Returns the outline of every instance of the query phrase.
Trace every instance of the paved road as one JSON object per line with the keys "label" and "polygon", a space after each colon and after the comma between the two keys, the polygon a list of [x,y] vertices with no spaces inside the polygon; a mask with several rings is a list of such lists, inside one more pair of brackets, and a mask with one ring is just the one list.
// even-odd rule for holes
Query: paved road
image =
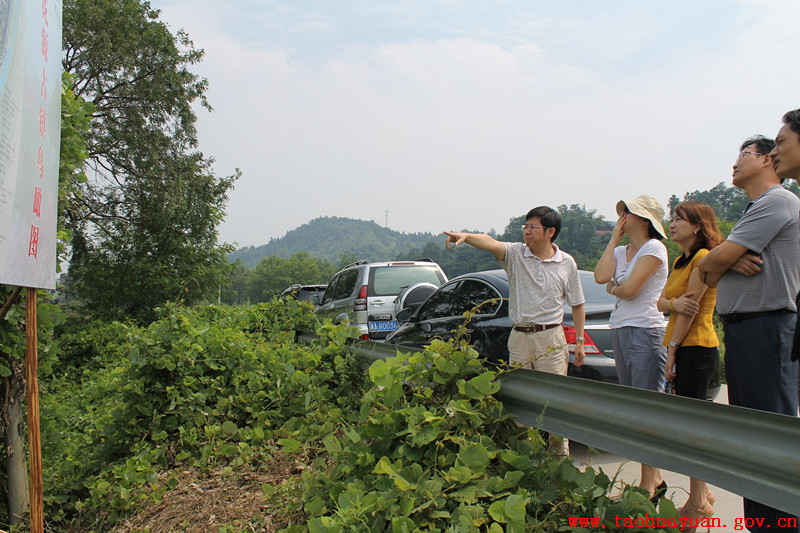
{"label": "paved road", "polygon": [[[619,478],[628,483],[633,485],[637,484],[640,477],[640,464],[605,451],[595,450],[589,451],[585,445],[579,443],[571,442],[570,447],[576,465],[591,464],[595,469],[600,468],[611,478],[618,470],[622,471]],[[742,502],[741,497],[721,488],[711,485],[713,491],[717,498],[714,507],[715,513],[713,518],[719,518],[721,524],[728,527],[711,528],[712,532],[734,531],[737,518],[743,517]],[[669,487],[666,495],[675,503],[676,507],[682,506],[688,499],[689,479],[686,475],[663,471],[664,477]],[[724,383],[715,402],[727,404],[727,390]],[[698,528],[698,532],[706,529]]]}

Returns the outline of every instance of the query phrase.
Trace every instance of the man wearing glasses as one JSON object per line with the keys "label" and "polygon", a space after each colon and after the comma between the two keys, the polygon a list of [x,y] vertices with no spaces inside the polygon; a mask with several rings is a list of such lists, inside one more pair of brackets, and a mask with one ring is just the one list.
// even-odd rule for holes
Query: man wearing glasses
{"label": "man wearing glasses", "polygon": [[[780,185],[783,180],[776,174],[771,154],[776,145],[772,140],[759,136],[744,141],[733,169],[733,185],[744,190],[750,200],[743,215],[724,242],[709,252],[698,264],[701,276],[709,287],[717,287],[716,308],[724,327],[725,361],[729,404],[797,417],[798,404],[797,391],[798,370],[796,362],[791,361],[791,350],[797,310],[795,296],[800,288],[800,247],[797,240],[800,235],[800,199]],[[746,517],[765,520],[762,526],[750,531],[773,531],[782,523],[781,518],[795,518],[783,512],[745,498],[744,507]]]}
{"label": "man wearing glasses", "polygon": [[[563,375],[567,374],[569,354],[565,335],[562,326],[564,302],[571,306],[576,334],[574,365],[581,366],[585,356],[584,345],[585,301],[576,263],[572,257],[553,244],[561,229],[561,218],[558,212],[547,206],[539,206],[528,212],[523,229],[524,243],[499,242],[487,234],[444,232],[447,236],[446,247],[451,250],[451,243],[457,246],[465,242],[476,248],[492,252],[507,272],[509,284],[509,315],[513,326],[508,343],[510,364],[545,372]],[[568,455],[568,440],[551,434],[549,446],[561,455]]]}
{"label": "man wearing glasses", "polygon": [[[793,179],[800,184],[800,109],[786,112],[782,119],[784,123],[776,137],[776,146],[770,153],[777,175],[782,179]],[[792,360],[800,360],[800,322],[800,314],[795,330],[792,354]],[[796,300],[800,302],[800,292]],[[800,386],[797,392],[800,396]]]}

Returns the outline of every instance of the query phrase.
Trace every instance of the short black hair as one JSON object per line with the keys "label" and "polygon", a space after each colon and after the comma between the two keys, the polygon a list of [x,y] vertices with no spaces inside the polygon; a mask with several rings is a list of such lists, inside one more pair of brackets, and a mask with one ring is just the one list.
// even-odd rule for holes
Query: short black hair
{"label": "short black hair", "polygon": [[557,211],[547,206],[541,206],[531,209],[526,216],[526,222],[533,217],[539,218],[541,223],[544,228],[554,228],[555,232],[551,240],[551,242],[555,241],[561,229],[561,216]]}
{"label": "short black hair", "polygon": [[795,109],[797,110],[792,110],[785,113],[782,118],[784,124],[788,124],[790,127],[790,129],[798,135],[798,139],[800,140],[800,109]]}
{"label": "short black hair", "polygon": [[770,153],[775,148],[775,141],[762,135],[755,135],[745,140],[740,147],[740,152],[744,150],[747,146],[755,145],[759,153],[766,155]]}

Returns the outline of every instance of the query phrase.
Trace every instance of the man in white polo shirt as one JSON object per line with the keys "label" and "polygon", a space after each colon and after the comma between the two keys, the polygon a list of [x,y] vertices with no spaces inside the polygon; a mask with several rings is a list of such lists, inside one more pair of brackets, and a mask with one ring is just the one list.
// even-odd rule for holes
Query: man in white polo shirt
{"label": "man in white polo shirt", "polygon": [[[492,252],[507,272],[509,283],[509,314],[513,326],[508,343],[510,364],[545,372],[563,375],[567,374],[569,358],[568,348],[561,323],[563,319],[563,308],[565,303],[571,306],[576,333],[575,366],[581,366],[585,356],[584,347],[585,301],[576,264],[573,258],[553,244],[561,229],[561,218],[558,212],[547,206],[539,206],[528,212],[523,230],[524,243],[499,242],[487,234],[444,232],[448,237],[445,245],[451,250],[451,243],[457,246],[465,242],[474,247]],[[551,435],[550,446],[563,455],[569,454],[567,440]]]}

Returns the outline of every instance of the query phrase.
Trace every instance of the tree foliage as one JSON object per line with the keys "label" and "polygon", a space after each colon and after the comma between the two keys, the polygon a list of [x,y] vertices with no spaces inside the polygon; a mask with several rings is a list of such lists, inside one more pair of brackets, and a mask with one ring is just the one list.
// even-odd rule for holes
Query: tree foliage
{"label": "tree foliage", "polygon": [[70,221],[82,218],[81,210],[82,187],[88,180],[83,168],[84,163],[88,156],[87,143],[84,135],[89,129],[92,115],[95,111],[94,105],[81,99],[71,90],[72,80],[68,72],[62,74],[62,93],[59,170],[58,233],[58,255],[60,260],[66,259],[67,250],[73,236],[70,226]]}
{"label": "tree foliage", "polygon": [[208,107],[204,94],[208,83],[188,70],[203,57],[182,30],[173,35],[146,1],[130,0],[65,0],[63,14],[64,69],[72,75],[72,89],[78,98],[90,101],[95,108],[86,138],[89,157],[87,168],[88,180],[80,186],[77,207],[66,212],[65,225],[74,234],[71,268],[77,294],[87,301],[87,310],[103,314],[148,317],[154,307],[169,299],[183,298],[194,302],[217,292],[228,268],[225,257],[231,248],[218,244],[216,227],[223,217],[227,194],[239,174],[218,179],[211,170],[212,161],[197,150],[194,101]]}
{"label": "tree foliage", "polygon": [[279,294],[291,284],[318,284],[327,283],[337,270],[331,263],[311,257],[307,252],[299,252],[287,259],[276,256],[271,256],[263,259],[253,271],[248,281],[248,292],[251,303],[268,301]]}
{"label": "tree foliage", "polygon": [[710,205],[714,209],[717,216],[723,220],[730,221],[737,221],[742,215],[745,206],[748,201],[746,194],[740,189],[733,186],[728,186],[723,181],[708,190],[702,191],[697,190],[692,192],[685,193],[682,201],[674,194],[669,201],[669,212],[671,213],[678,204],[683,201],[693,201],[702,202]]}

